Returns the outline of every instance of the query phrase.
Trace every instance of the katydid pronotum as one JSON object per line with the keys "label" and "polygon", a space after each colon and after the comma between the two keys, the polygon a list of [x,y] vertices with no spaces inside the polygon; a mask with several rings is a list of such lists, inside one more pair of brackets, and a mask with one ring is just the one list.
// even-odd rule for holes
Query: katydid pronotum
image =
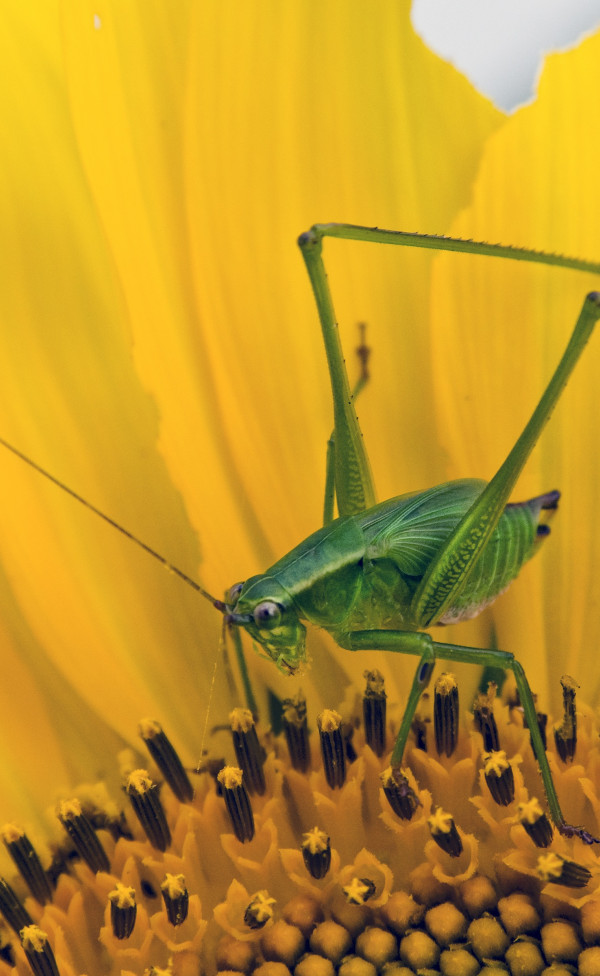
{"label": "katydid pronotum", "polygon": [[[420,696],[427,687],[437,658],[512,671],[545,789],[551,816],[559,832],[592,843],[598,841],[583,827],[568,824],[563,818],[538,725],[534,701],[524,670],[510,652],[439,642],[423,631],[435,625],[473,617],[496,598],[517,575],[549,530],[541,513],[556,508],[560,493],[552,491],[520,504],[508,504],[512,490],[600,316],[600,293],[587,295],[564,354],[525,428],[490,483],[464,479],[376,504],[370,466],[354,409],[322,255],[324,237],[446,250],[528,261],[600,273],[600,264],[527,250],[453,239],[340,224],[320,224],[300,236],[299,243],[313,289],[322,329],[333,396],[334,428],[328,452],[324,525],[263,573],[231,588],[225,601],[216,599],[159,555],[3,440],[3,444],[166,564],[221,611],[228,626],[243,628],[282,672],[293,674],[305,660],[306,621],[328,631],[340,646],[351,651],[368,650],[415,655],[419,660],[391,757],[392,768],[399,768]],[[333,519],[334,495],[339,515]]]}

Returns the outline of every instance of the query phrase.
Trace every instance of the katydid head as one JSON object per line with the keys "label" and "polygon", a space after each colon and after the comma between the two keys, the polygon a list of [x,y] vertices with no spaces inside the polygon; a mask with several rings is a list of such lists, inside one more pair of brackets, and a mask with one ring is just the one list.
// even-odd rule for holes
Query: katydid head
{"label": "katydid head", "polygon": [[300,621],[290,595],[278,581],[269,576],[258,575],[230,589],[225,617],[227,623],[243,627],[281,671],[287,674],[295,674],[305,661],[306,629]]}

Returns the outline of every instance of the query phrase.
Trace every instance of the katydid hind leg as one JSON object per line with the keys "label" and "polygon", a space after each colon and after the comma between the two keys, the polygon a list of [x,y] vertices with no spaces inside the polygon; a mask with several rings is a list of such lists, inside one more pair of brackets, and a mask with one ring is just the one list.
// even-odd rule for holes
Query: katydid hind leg
{"label": "katydid hind leg", "polygon": [[569,824],[562,813],[538,724],[534,699],[524,669],[510,652],[471,647],[434,641],[428,634],[381,630],[357,631],[345,637],[343,646],[350,650],[373,650],[418,655],[420,659],[408,699],[407,705],[392,755],[392,765],[401,763],[404,750],[421,691],[427,686],[435,660],[440,659],[451,662],[466,663],[512,671],[515,677],[526,724],[530,732],[533,750],[538,764],[551,817],[558,831],[566,836],[578,836],[585,844],[600,843],[600,840],[583,827]]}
{"label": "katydid hind leg", "polygon": [[[335,468],[336,464],[335,451],[335,428],[327,441],[326,454],[326,466],[323,514],[323,525],[329,525],[334,518],[334,510],[336,495]],[[352,399],[355,401],[364,388],[369,379],[369,370],[368,366],[371,349],[365,343],[366,329],[366,324],[361,321],[358,325],[360,340],[360,345],[355,349],[360,365],[360,373],[352,392]]]}
{"label": "katydid hind leg", "polygon": [[333,430],[327,442],[326,449],[325,484],[323,511],[323,526],[329,525],[334,520],[335,494],[335,436]]}
{"label": "katydid hind leg", "polygon": [[331,385],[333,404],[335,449],[332,462],[335,474],[335,491],[340,515],[358,514],[375,504],[375,492],[370,464],[354,408],[332,299],[322,258],[322,240],[310,231],[299,236],[298,241],[312,287],[321,325]]}
{"label": "katydid hind leg", "polygon": [[[322,257],[324,239],[329,238],[477,255],[572,269],[600,274],[600,263],[531,249],[442,236],[339,223],[319,223],[298,237],[298,241],[311,284],[321,325],[331,384],[334,413],[334,433],[335,449],[330,452],[328,468],[341,515],[360,513],[375,503],[375,491],[369,462],[354,409],[342,352],[332,298]],[[429,622],[424,618],[439,619],[444,613],[435,608],[440,599],[437,576],[441,575],[445,587],[449,578],[442,565],[432,569],[433,576],[421,594],[419,608],[425,625]],[[329,488],[324,508],[324,524],[333,518],[333,490]],[[491,493],[483,502],[483,515],[488,510],[495,514]],[[451,554],[456,555],[458,539],[451,546]],[[464,574],[458,573],[458,587],[462,586]],[[496,521],[503,507],[497,502]],[[477,522],[478,510],[472,516],[473,526]],[[427,603],[433,604],[430,610],[424,609]],[[511,489],[506,490],[506,501]]]}
{"label": "katydid hind leg", "polygon": [[591,293],[586,299],[562,357],[530,419],[500,468],[468,511],[431,562],[415,594],[412,605],[413,618],[417,626],[425,628],[435,624],[453,604],[466,584],[480,557],[483,553],[507,503],[514,486],[591,335],[600,314],[600,293]]}

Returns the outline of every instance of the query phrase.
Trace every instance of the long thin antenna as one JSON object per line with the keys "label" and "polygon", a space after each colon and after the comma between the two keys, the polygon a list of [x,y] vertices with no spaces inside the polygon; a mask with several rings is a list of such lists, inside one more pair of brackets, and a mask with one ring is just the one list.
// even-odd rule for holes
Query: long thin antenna
{"label": "long thin antenna", "polygon": [[176,575],[223,613],[226,607],[223,602],[216,599],[196,581],[170,562],[164,557],[91,503],[0,436],[0,444],[44,477],[103,520],[163,565],[170,572]]}

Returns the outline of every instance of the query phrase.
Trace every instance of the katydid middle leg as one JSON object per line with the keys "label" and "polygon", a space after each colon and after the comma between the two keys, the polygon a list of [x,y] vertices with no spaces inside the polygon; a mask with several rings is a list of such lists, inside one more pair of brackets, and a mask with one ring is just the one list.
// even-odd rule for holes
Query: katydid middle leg
{"label": "katydid middle leg", "polygon": [[407,739],[421,694],[428,685],[435,661],[439,658],[451,662],[470,663],[485,667],[501,668],[513,671],[526,723],[530,733],[533,750],[538,763],[552,820],[559,832],[567,836],[577,836],[585,843],[600,843],[598,839],[582,827],[567,823],[562,813],[539,728],[533,696],[523,668],[510,652],[480,648],[475,648],[449,643],[436,642],[428,634],[386,630],[368,630],[355,632],[346,636],[338,642],[349,650],[373,650],[415,655],[420,657],[391,759],[391,766],[397,766],[401,764]]}

